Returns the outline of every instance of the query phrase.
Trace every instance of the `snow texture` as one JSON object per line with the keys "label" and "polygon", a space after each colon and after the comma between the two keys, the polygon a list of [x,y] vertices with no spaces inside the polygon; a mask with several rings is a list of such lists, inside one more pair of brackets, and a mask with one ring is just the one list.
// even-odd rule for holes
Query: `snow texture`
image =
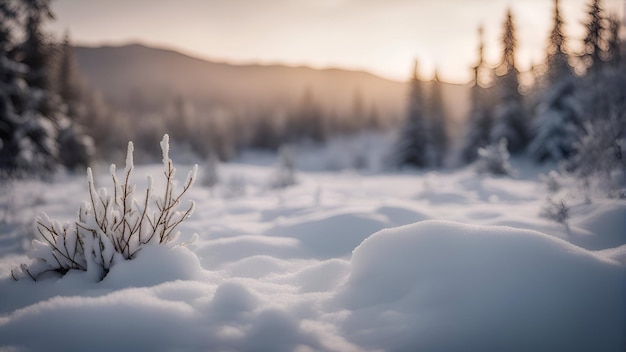
{"label": "snow texture", "polygon": [[[268,158],[266,164],[232,163],[220,165],[220,176],[227,180],[236,175],[246,180],[246,192],[236,197],[226,197],[227,184],[217,183],[214,190],[198,186],[188,196],[197,204],[195,214],[180,225],[181,235],[168,246],[145,246],[133,260],[118,262],[99,283],[86,272],[71,270],[64,276],[32,281],[10,279],[10,269],[27,260],[21,248],[21,217],[7,216],[0,226],[0,350],[58,351],[103,351],[126,350],[181,351],[623,351],[626,327],[625,314],[626,240],[624,219],[626,200],[597,198],[590,205],[582,198],[569,198],[569,228],[540,216],[547,188],[536,179],[541,170],[530,170],[524,162],[512,159],[512,167],[523,171],[515,179],[476,174],[470,167],[452,172],[414,172],[395,174],[311,171],[298,171],[298,184],[277,191],[267,187],[275,159]],[[76,205],[89,195],[80,176],[57,176],[53,183],[17,182],[0,195],[2,202],[17,199],[8,215],[43,211],[62,222],[74,218]],[[145,174],[158,175],[163,165],[136,166],[130,182],[142,184]],[[299,150],[297,161],[321,158],[319,150]],[[106,170],[93,169],[96,183],[108,178]],[[183,184],[185,175],[176,175],[176,181]],[[571,187],[565,178],[560,188]]]}

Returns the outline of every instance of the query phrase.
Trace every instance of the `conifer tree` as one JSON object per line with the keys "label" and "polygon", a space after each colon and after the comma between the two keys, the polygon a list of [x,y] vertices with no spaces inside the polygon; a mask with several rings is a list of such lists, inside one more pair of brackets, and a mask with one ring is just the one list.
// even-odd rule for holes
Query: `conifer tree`
{"label": "conifer tree", "polygon": [[421,168],[430,166],[432,151],[430,144],[429,128],[424,109],[423,82],[419,79],[418,64],[416,59],[412,77],[410,83],[410,89],[408,103],[408,110],[404,125],[400,133],[398,144],[398,166],[409,165]]}
{"label": "conifer tree", "polygon": [[437,70],[436,69],[434,78],[432,82],[428,115],[430,121],[429,125],[431,126],[430,135],[432,141],[433,155],[432,165],[439,167],[443,166],[445,156],[448,148],[447,119],[443,99],[442,89]]}
{"label": "conifer tree", "polygon": [[564,27],[565,23],[560,12],[560,0],[554,0],[553,26],[550,35],[547,49],[546,66],[546,73],[548,84],[554,83],[559,80],[571,74],[571,68],[568,62],[567,46],[566,41],[566,37],[564,33]]}
{"label": "conifer tree", "polygon": [[602,65],[601,57],[603,52],[603,40],[605,28],[603,10],[601,0],[593,0],[588,6],[588,19],[584,24],[586,30],[586,34],[584,40],[584,48],[583,59],[588,69],[593,72],[599,70]]}
{"label": "conifer tree", "polygon": [[560,15],[559,8],[559,1],[555,0],[554,21],[548,44],[546,58],[546,74],[545,85],[541,91],[532,126],[534,137],[528,148],[530,154],[537,161],[553,160],[558,161],[569,158],[574,152],[574,145],[577,141],[583,128],[583,108],[577,96],[578,88],[576,79],[573,75],[568,63],[568,55],[566,51],[566,38],[563,32],[564,22]]}
{"label": "conifer tree", "polygon": [[[58,161],[57,127],[54,120],[55,110],[47,84],[47,59],[41,26],[44,19],[52,18],[48,0],[24,0],[20,2],[2,2],[2,11],[0,24],[3,40],[0,59],[5,67],[2,71],[2,106],[0,114],[0,136],[2,148],[0,150],[0,167],[10,177],[45,176],[56,168]],[[25,32],[25,41],[20,46],[12,42],[11,31],[17,28]],[[22,24],[19,19],[26,17],[26,28],[19,28]],[[17,53],[17,56],[9,55],[9,48],[11,53]],[[12,7],[17,4],[22,6]]]}
{"label": "conifer tree", "polygon": [[81,120],[84,111],[81,93],[81,88],[78,75],[78,69],[76,65],[76,60],[73,47],[70,42],[69,33],[66,32],[60,47],[60,56],[57,82],[58,88],[58,94],[66,106],[67,116],[74,121]]}
{"label": "conifer tree", "polygon": [[608,17],[608,29],[607,48],[606,59],[609,63],[610,67],[615,68],[619,68],[621,64],[621,41],[620,34],[621,24],[619,18],[613,14]]}
{"label": "conifer tree", "polygon": [[489,102],[487,89],[483,87],[481,80],[484,71],[486,70],[484,58],[484,49],[483,28],[479,26],[479,49],[478,62],[473,68],[473,80],[471,90],[471,106],[467,120],[468,123],[463,144],[462,159],[467,163],[474,161],[478,155],[478,150],[490,144],[490,135],[493,123],[492,113]]}
{"label": "conifer tree", "polygon": [[499,74],[496,81],[497,97],[498,101],[494,110],[494,126],[491,132],[491,139],[493,143],[497,142],[501,139],[507,139],[510,153],[516,153],[522,151],[527,145],[529,138],[528,134],[527,117],[522,97],[519,90],[518,72],[515,59],[517,44],[516,31],[511,10],[509,9],[506,16],[506,20],[504,26],[504,32],[502,37],[503,53],[502,60],[497,70]]}
{"label": "conifer tree", "polygon": [[49,89],[49,83],[47,71],[50,59],[42,29],[43,22],[46,20],[54,19],[55,17],[51,9],[51,0],[22,0],[24,14],[26,23],[25,32],[26,38],[20,47],[20,52],[22,57],[21,62],[25,64],[29,67],[29,72],[26,79],[29,86],[45,90]]}

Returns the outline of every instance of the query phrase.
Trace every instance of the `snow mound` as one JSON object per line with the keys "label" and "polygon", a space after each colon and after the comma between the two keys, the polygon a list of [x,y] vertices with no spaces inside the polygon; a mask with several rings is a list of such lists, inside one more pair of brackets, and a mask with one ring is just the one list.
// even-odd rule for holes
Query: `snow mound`
{"label": "snow mound", "polygon": [[589,205],[581,205],[578,211],[586,214],[580,218],[572,222],[574,235],[571,241],[576,244],[585,248],[595,250],[611,248],[617,247],[626,244],[626,202],[595,205],[592,209]]}
{"label": "snow mound", "polygon": [[110,271],[103,281],[107,287],[124,288],[132,285],[134,287],[146,287],[177,280],[198,280],[204,277],[203,270],[197,257],[194,253],[184,246],[152,245],[143,247],[132,261],[123,261],[115,265]]}
{"label": "snow mound", "polygon": [[[351,340],[365,347],[399,350],[450,351],[476,350],[485,351],[593,351],[620,351],[624,344],[625,306],[624,265],[539,232],[502,227],[474,226],[442,221],[426,221],[415,224],[381,231],[368,238],[353,252],[351,276],[336,298],[336,304],[351,311],[343,326]],[[387,346],[377,345],[381,341],[387,341]]]}
{"label": "snow mound", "polygon": [[292,224],[278,225],[269,231],[269,235],[276,236],[291,237],[299,240],[307,256],[324,259],[349,255],[363,240],[373,233],[389,226],[388,220],[386,217],[375,214],[363,213],[347,213],[343,214],[332,214],[319,219],[313,219],[301,221]]}

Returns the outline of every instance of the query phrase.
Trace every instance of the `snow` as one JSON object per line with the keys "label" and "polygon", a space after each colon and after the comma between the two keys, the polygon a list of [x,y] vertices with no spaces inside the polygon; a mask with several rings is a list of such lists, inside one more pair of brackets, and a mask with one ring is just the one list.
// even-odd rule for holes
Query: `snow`
{"label": "snow", "polygon": [[[624,321],[623,309],[626,291],[623,285],[623,266],[556,238],[537,232],[504,227],[475,226],[446,221],[425,221],[419,223],[381,231],[368,238],[353,252],[351,276],[346,287],[340,290],[338,301],[353,312],[348,324],[349,333],[369,347],[398,351],[410,346],[416,350],[455,351],[468,349],[489,351],[568,350],[619,350],[622,344]],[[390,330],[380,329],[383,318]]]}
{"label": "snow", "polygon": [[[219,183],[210,189],[196,183],[186,198],[196,203],[195,213],[180,226],[181,235],[173,243],[145,246],[132,261],[118,261],[100,283],[85,272],[72,271],[60,278],[12,281],[9,270],[28,261],[23,245],[25,232],[41,211],[63,222],[74,219],[80,202],[88,197],[84,176],[58,175],[52,183],[16,182],[0,192],[3,216],[0,222],[0,350],[34,351],[73,350],[106,351],[121,350],[266,351],[622,351],[626,340],[626,200],[594,196],[590,205],[581,197],[567,197],[570,217],[567,226],[539,216],[549,190],[538,179],[540,170],[513,158],[511,165],[520,172],[514,177],[478,175],[471,169],[393,173],[346,170],[334,173],[321,169],[326,164],[318,151],[297,150],[296,161],[305,160],[309,168],[297,166],[297,184],[275,191],[268,187],[277,159],[269,157],[264,162],[219,164]],[[156,189],[162,165],[136,166],[132,179],[142,189],[146,174],[153,174]],[[227,181],[234,175],[245,181],[245,194],[230,195]],[[94,176],[98,185],[109,179],[108,167],[95,167]],[[184,171],[176,174],[179,184],[184,182]],[[571,183],[562,182],[562,189],[573,189]]]}

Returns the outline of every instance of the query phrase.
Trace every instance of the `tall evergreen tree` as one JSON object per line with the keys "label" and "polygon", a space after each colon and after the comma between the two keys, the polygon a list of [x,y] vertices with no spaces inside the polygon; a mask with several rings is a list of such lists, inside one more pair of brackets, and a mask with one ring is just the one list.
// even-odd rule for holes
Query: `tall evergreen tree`
{"label": "tall evergreen tree", "polygon": [[67,116],[74,121],[80,120],[84,112],[83,104],[81,93],[82,87],[81,87],[74,49],[70,42],[69,33],[66,32],[60,47],[60,53],[57,83],[57,90],[61,99],[67,107]]}
{"label": "tall evergreen tree", "polygon": [[566,37],[564,33],[564,26],[565,24],[560,12],[560,0],[554,0],[553,26],[549,38],[546,61],[546,73],[548,84],[553,83],[571,74],[571,68],[568,62],[567,46],[566,41]]}
{"label": "tall evergreen tree", "polygon": [[398,143],[398,166],[409,165],[422,168],[430,166],[430,162],[432,153],[429,136],[429,124],[425,115],[424,106],[423,82],[419,79],[418,64],[416,59],[412,77],[410,83],[410,87],[408,103],[408,110],[404,125],[401,131]]}
{"label": "tall evergreen tree", "polygon": [[431,85],[430,100],[428,116],[430,122],[429,124],[431,128],[430,135],[432,141],[433,155],[432,165],[439,167],[443,166],[444,161],[448,148],[447,119],[446,113],[443,100],[442,85],[439,79],[437,69]]}
{"label": "tall evergreen tree", "polygon": [[589,70],[593,72],[599,70],[602,65],[603,41],[605,28],[603,10],[601,0],[593,0],[588,6],[588,19],[584,24],[586,31],[586,35],[584,39],[584,48],[583,59]]}
{"label": "tall evergreen tree", "polygon": [[[2,2],[2,31],[5,42],[0,46],[4,48],[1,59],[7,69],[2,73],[3,99],[0,120],[0,136],[2,148],[0,150],[0,168],[10,176],[45,176],[56,168],[58,160],[57,126],[51,121],[54,112],[47,87],[47,63],[45,55],[40,61],[35,54],[44,53],[41,27],[43,20],[52,17],[49,6],[49,1],[23,0],[19,2]],[[11,30],[17,28],[25,33],[25,42],[20,45],[10,42]],[[22,23],[14,20],[7,26],[8,20],[26,18],[26,28],[18,28]],[[17,52],[17,56],[8,55],[6,47],[11,47],[11,53]],[[22,6],[11,7],[17,4]]]}
{"label": "tall evergreen tree", "polygon": [[583,108],[577,96],[578,87],[576,78],[572,74],[571,68],[568,64],[568,55],[566,51],[566,38],[563,32],[564,23],[559,13],[559,1],[555,0],[554,21],[547,48],[546,59],[546,76],[545,85],[542,89],[536,109],[532,127],[534,137],[528,148],[530,154],[538,161],[553,160],[558,161],[569,158],[574,152],[574,147],[583,128]]}
{"label": "tall evergreen tree", "polygon": [[27,76],[27,82],[29,86],[45,90],[49,89],[49,83],[47,71],[49,64],[49,54],[42,29],[43,22],[47,20],[54,19],[55,17],[51,9],[51,0],[22,0],[22,7],[26,22],[25,33],[26,37],[20,48],[20,52],[22,56],[21,61],[29,67],[29,73]]}
{"label": "tall evergreen tree", "polygon": [[479,43],[478,62],[473,68],[473,80],[471,90],[471,106],[467,120],[467,125],[463,144],[462,157],[463,161],[468,162],[472,162],[477,158],[479,148],[483,148],[490,144],[490,135],[493,123],[492,111],[491,111],[488,93],[481,80],[484,71],[486,70],[484,58],[484,47],[483,30],[481,26],[478,31],[479,35]]}
{"label": "tall evergreen tree", "polygon": [[287,129],[288,139],[292,141],[307,139],[317,142],[323,142],[328,136],[328,122],[323,112],[315,98],[311,88],[307,87],[303,94],[301,101],[296,111],[291,115],[287,125]]}
{"label": "tall evergreen tree", "polygon": [[554,84],[544,91],[542,98],[538,105],[533,127],[535,137],[529,145],[528,149],[531,156],[538,161],[552,160],[559,161],[569,158],[575,151],[575,145],[583,128],[584,109],[577,96],[577,87],[572,76]]}
{"label": "tall evergreen tree", "polygon": [[616,15],[612,14],[608,19],[608,27],[607,50],[606,59],[609,63],[611,68],[619,68],[621,64],[621,40],[620,35],[621,23],[619,19]]}
{"label": "tall evergreen tree", "polygon": [[495,122],[491,134],[491,138],[492,142],[497,142],[501,139],[507,139],[510,151],[513,153],[522,151],[526,146],[529,140],[528,131],[528,123],[522,96],[519,91],[518,72],[515,59],[517,45],[516,30],[510,8],[507,12],[502,39],[503,51],[502,60],[497,70],[498,76],[495,84],[498,92],[497,101],[494,111]]}

